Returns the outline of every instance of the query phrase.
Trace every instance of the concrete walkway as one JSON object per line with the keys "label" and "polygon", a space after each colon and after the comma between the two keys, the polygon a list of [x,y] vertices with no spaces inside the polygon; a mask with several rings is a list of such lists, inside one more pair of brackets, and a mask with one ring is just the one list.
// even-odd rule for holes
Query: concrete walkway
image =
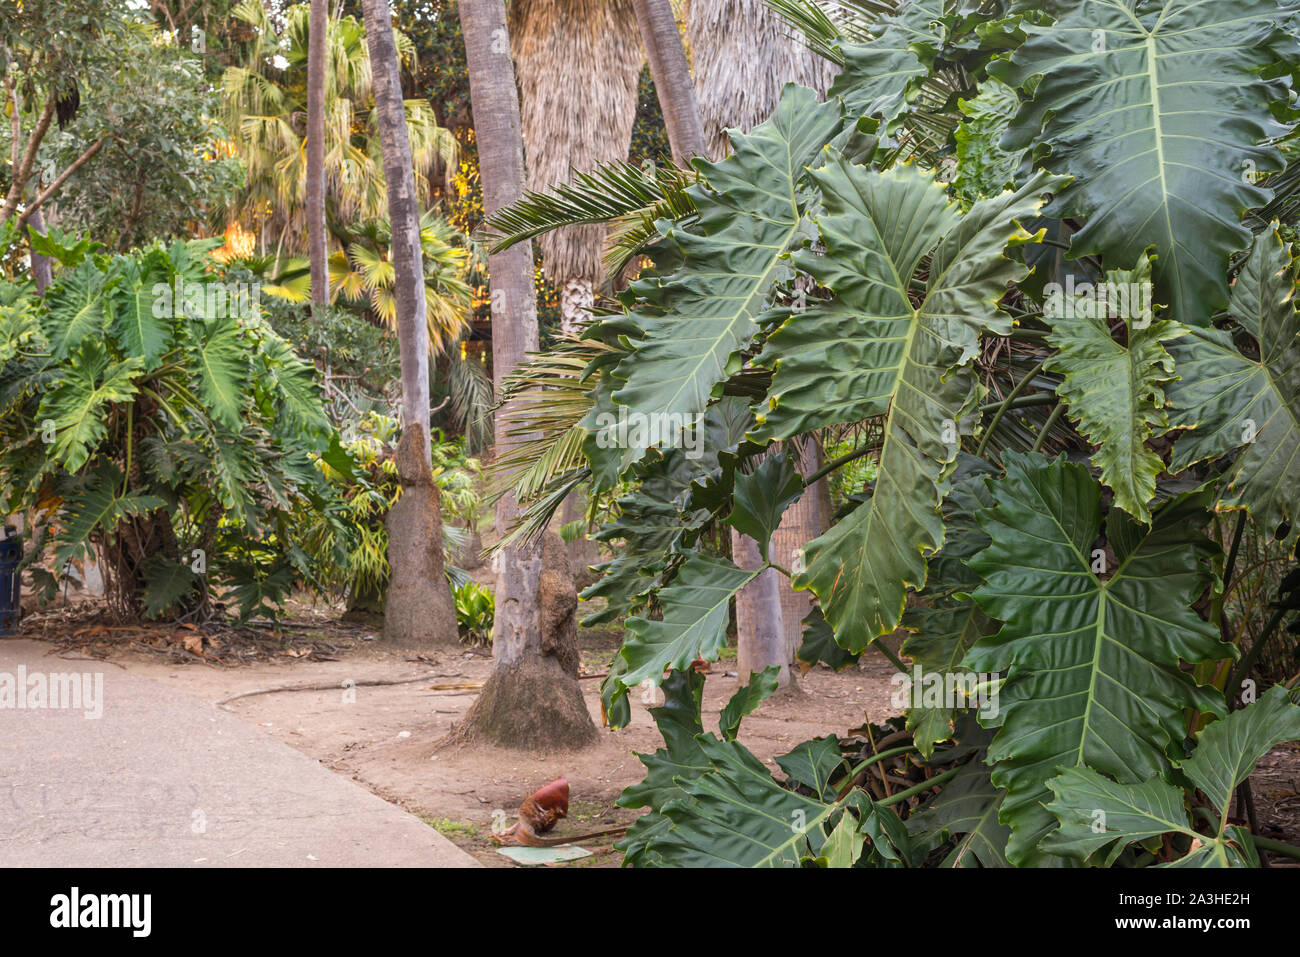
{"label": "concrete walkway", "polygon": [[[46,656],[49,644],[0,638],[0,866],[77,867],[112,866],[211,867],[479,866],[476,861],[426,824],[234,716],[196,698],[106,663]],[[30,707],[33,687],[58,684],[50,674],[88,676],[89,697],[78,702],[82,710]],[[95,707],[96,675],[102,675],[102,717],[86,718]],[[25,670],[25,689],[15,689],[21,668]],[[25,690],[28,708],[16,707]]]}

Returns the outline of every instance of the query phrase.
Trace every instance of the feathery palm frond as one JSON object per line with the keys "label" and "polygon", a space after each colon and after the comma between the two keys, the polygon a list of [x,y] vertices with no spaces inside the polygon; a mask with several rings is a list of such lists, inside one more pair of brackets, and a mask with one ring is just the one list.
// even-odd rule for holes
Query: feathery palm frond
{"label": "feathery palm frond", "polygon": [[648,171],[620,162],[605,164],[588,173],[575,173],[573,181],[544,192],[528,191],[523,198],[497,211],[487,222],[495,252],[555,229],[578,224],[613,223],[614,227],[606,242],[605,265],[608,274],[617,274],[650,241],[657,238],[656,220],[690,221],[697,211],[687,189],[699,181],[699,173],[667,164]]}

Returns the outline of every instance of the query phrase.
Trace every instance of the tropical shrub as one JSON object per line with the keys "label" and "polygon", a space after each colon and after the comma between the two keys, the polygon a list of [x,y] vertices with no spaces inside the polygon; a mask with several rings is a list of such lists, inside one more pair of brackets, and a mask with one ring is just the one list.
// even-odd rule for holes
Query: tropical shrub
{"label": "tropical shrub", "polygon": [[[626,638],[601,691],[612,724],[630,720],[629,689],[649,681],[667,695],[654,714],[665,741],[621,803],[649,809],[620,844],[630,865],[1255,865],[1261,848],[1300,855],[1228,820],[1235,795],[1268,748],[1300,737],[1296,678],[1261,695],[1246,673],[1222,596],[1233,588],[1241,529],[1293,556],[1300,527],[1300,331],[1291,245],[1297,4],[1264,0],[899,3],[886,15],[805,0],[772,1],[841,71],[826,101],[792,84],[769,121],[731,137],[732,154],[716,162],[694,161],[694,183],[606,168],[559,196],[531,196],[494,220],[503,245],[567,223],[614,220],[644,227],[618,233],[616,256],[646,255],[651,265],[564,356],[579,367],[567,387],[541,374],[514,427],[565,453],[525,472],[531,505],[519,532],[540,530],[568,491],[582,483],[616,507],[597,538],[623,545],[587,595],[608,600],[600,621],[628,613]],[[799,659],[842,667],[876,649],[915,677],[902,721],[853,740],[819,737],[778,758],[778,778],[735,739],[740,720],[776,686],[772,674],[749,676],[712,734],[699,721],[703,679],[690,662],[720,656],[733,597],[760,573],[706,553],[702,545],[725,524],[764,544],[810,480],[781,444],[801,436],[835,439],[849,429],[862,438],[829,471],[870,455],[874,474],[790,570],[774,566],[815,597]],[[903,629],[908,668],[879,640]],[[704,441],[688,455],[680,423],[697,421]],[[657,424],[611,439],[610,422]],[[875,786],[888,762],[906,786]]]}
{"label": "tropical shrub", "polygon": [[494,621],[495,599],[491,589],[472,581],[466,581],[453,589],[453,596],[460,636],[462,643],[477,646],[490,646],[492,642],[492,630]]}
{"label": "tropical shrub", "polygon": [[[105,256],[91,242],[66,245],[38,237],[42,250],[63,267],[42,299],[20,282],[0,285],[0,491],[6,511],[28,510],[42,530],[26,560],[33,581],[51,591],[68,562],[94,550],[103,568],[110,603],[120,615],[207,617],[228,601],[242,617],[271,613],[296,581],[314,582],[311,566],[296,539],[297,516],[307,510],[343,533],[337,503],[313,458],[320,454],[341,465],[340,450],[323,412],[313,369],[273,332],[260,313],[257,287],[222,281],[208,256],[221,240],[155,245],[127,255]],[[39,565],[52,547],[53,573]]]}

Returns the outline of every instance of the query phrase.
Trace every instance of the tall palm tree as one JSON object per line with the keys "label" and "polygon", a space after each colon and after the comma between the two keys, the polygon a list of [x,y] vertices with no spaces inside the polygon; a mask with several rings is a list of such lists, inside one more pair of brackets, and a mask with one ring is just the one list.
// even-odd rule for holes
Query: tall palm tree
{"label": "tall palm tree", "polygon": [[793,30],[762,0],[685,0],[688,39],[692,56],[694,84],[706,141],[706,154],[716,160],[728,152],[727,128],[738,128],[747,132],[772,114],[785,84],[792,81],[825,93],[836,71],[832,64],[790,35]]}
{"label": "tall palm tree", "polygon": [[[247,182],[234,205],[224,210],[227,221],[260,226],[264,236],[269,233],[276,253],[304,253],[302,238],[307,236],[305,121],[307,105],[295,96],[301,71],[308,67],[310,7],[301,3],[286,10],[283,30],[278,30],[260,0],[245,0],[231,14],[251,27],[253,34],[244,65],[228,68],[223,77],[224,104],[223,127],[231,133],[233,151],[246,163]],[[383,164],[373,102],[371,61],[362,24],[352,17],[330,18],[325,32],[326,60],[323,112],[324,181],[327,215],[341,222],[381,219],[386,215]],[[452,132],[439,126],[429,102],[421,98],[404,102],[405,120],[416,177],[417,198],[427,207],[433,199],[427,172],[439,164],[453,169],[457,146]],[[403,65],[414,63],[414,45],[398,32],[393,39]]]}
{"label": "tall palm tree", "polygon": [[369,58],[373,66],[375,110],[382,153],[389,216],[402,381],[403,432],[395,457],[403,493],[386,518],[389,535],[388,556],[392,573],[386,602],[384,639],[411,646],[458,642],[455,611],[443,569],[442,534],[438,489],[432,477],[429,429],[429,384],[427,331],[417,189],[400,83],[398,56],[387,0],[363,0]]}
{"label": "tall palm tree", "polygon": [[[576,636],[572,632],[572,608],[568,611],[566,628],[542,615],[542,585],[549,572],[547,551],[563,556],[539,544],[506,546],[497,552],[496,616],[493,640],[494,666],[492,675],[456,734],[466,738],[482,738],[504,746],[546,749],[577,746],[591,742],[597,736],[577,680]],[[488,216],[524,195],[524,173],[521,122],[503,0],[461,0],[458,6],[466,50],[475,133],[478,147],[485,212]],[[539,344],[530,245],[520,243],[489,258],[494,378],[499,396],[503,379]],[[506,493],[496,502],[496,529],[503,534],[519,515],[515,496]],[[507,452],[514,437],[508,434],[505,414],[499,413],[495,422],[497,455]],[[551,599],[558,598],[556,577],[549,574]]]}
{"label": "tall palm tree", "polygon": [[327,0],[310,0],[310,12],[307,93],[306,168],[306,216],[308,225],[310,270],[313,308],[323,306],[329,301],[328,262],[325,198],[325,141],[326,38],[328,19]]}
{"label": "tall palm tree", "polygon": [[673,10],[672,0],[633,0],[638,23],[675,161],[679,165],[685,165],[692,156],[707,156],[707,147],[689,67]]}
{"label": "tall palm tree", "polygon": [[[602,164],[627,159],[636,112],[641,51],[631,0],[513,0],[511,14],[513,55],[521,77],[521,120],[529,189],[539,191],[571,181],[574,170],[587,171]],[[595,287],[603,276],[602,251],[607,228],[599,224],[550,231],[539,238],[543,267],[561,290],[562,331],[573,335],[589,318]]]}

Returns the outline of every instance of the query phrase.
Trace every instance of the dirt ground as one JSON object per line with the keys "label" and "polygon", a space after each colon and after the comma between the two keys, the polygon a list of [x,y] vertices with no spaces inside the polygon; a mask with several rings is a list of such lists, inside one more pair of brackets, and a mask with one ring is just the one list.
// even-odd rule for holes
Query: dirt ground
{"label": "dirt ground", "polygon": [[[482,650],[452,649],[413,656],[388,650],[378,641],[379,629],[331,621],[335,611],[299,609],[280,646],[259,648],[259,655],[213,654],[205,641],[194,655],[181,641],[159,642],[148,634],[67,624],[25,622],[24,636],[54,641],[50,654],[74,659],[87,653],[214,703],[242,693],[289,685],[330,685],[325,691],[281,691],[238,698],[223,707],[423,819],[489,866],[516,866],[498,852],[490,836],[495,811],[511,820],[526,796],[560,775],[570,783],[570,814],[553,832],[560,837],[628,824],[640,813],[613,805],[624,788],[643,779],[644,769],[634,752],[653,752],[663,742],[647,710],[663,699],[643,701],[639,690],[631,693],[632,724],[616,733],[604,728],[596,746],[569,753],[533,754],[486,747],[446,747],[439,742],[473,703],[476,688],[445,687],[484,681],[493,663]],[[897,711],[890,706],[892,666],[881,656],[869,656],[856,668],[836,673],[820,665],[799,680],[799,691],[771,699],[743,722],[739,740],[776,770],[773,758],[806,739],[857,727],[866,715],[877,723]],[[714,663],[705,686],[705,727],[716,728],[718,712],[738,687],[733,658]],[[616,633],[580,629],[583,675],[604,674],[619,644]],[[619,865],[614,836],[583,842],[594,855],[574,863],[579,866]],[[596,727],[602,726],[598,678],[581,682]],[[423,677],[421,681],[369,687],[363,682]]]}
{"label": "dirt ground", "polygon": [[[285,690],[244,696],[221,706],[422,819],[489,866],[514,866],[490,839],[494,816],[513,821],[519,804],[534,790],[562,775],[570,782],[570,812],[554,836],[578,835],[632,822],[640,812],[614,806],[622,789],[643,779],[643,767],[634,752],[651,752],[663,743],[646,708],[659,703],[632,692],[632,724],[618,733],[604,729],[597,745],[573,753],[535,754],[484,747],[447,747],[440,741],[469,708],[493,664],[484,651],[455,648],[414,656],[384,648],[377,627],[338,622],[336,609],[301,606],[279,636],[211,642],[183,630],[151,635],[147,630],[86,626],[68,609],[66,619],[24,620],[23,636],[51,641],[51,654],[75,660],[87,654],[215,703],[248,692],[302,685],[328,685],[328,690]],[[898,711],[890,704],[892,667],[882,656],[868,654],[858,666],[836,674],[820,665],[799,680],[799,691],[770,699],[743,722],[739,740],[776,771],[772,758],[804,740],[834,732],[842,734],[868,720],[879,723]],[[1300,842],[1300,743],[1277,748],[1262,760],[1252,780],[1263,834],[1292,843]],[[716,728],[718,712],[738,686],[733,657],[714,663],[705,686],[705,728]],[[582,674],[603,675],[619,645],[617,633],[581,629]],[[612,847],[617,835],[582,842],[593,855],[564,866],[617,866],[622,859]],[[601,727],[598,678],[581,682],[592,720]],[[419,680],[374,687],[367,681]]]}

